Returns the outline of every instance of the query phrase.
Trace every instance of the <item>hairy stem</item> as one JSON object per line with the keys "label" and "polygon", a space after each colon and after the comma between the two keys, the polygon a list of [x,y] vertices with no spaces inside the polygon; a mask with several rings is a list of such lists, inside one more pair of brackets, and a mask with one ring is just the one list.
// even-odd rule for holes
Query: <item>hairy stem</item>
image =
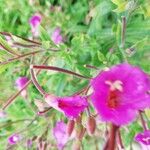
{"label": "hairy stem", "polygon": [[[18,97],[25,88],[31,83],[32,83],[32,80],[30,80],[23,86],[24,87],[20,90],[14,95],[9,98],[8,99],[4,105],[2,109],[5,110],[16,98],[17,97]],[[45,61],[47,61],[49,57],[48,57],[44,60],[43,64],[47,62]],[[39,72],[38,70],[36,74],[38,75],[39,74],[41,70],[39,70]]]}
{"label": "hairy stem", "polygon": [[86,79],[90,79],[90,78],[76,73],[68,70],[57,67],[51,66],[47,66],[41,65],[43,66],[34,65],[33,68],[37,69],[50,70],[56,71],[69,74],[82,78]]}
{"label": "hairy stem", "polygon": [[33,69],[33,65],[31,65],[30,68],[31,79],[33,83],[41,94],[44,96],[47,94],[39,84],[34,73]]}
{"label": "hairy stem", "polygon": [[4,65],[12,62],[20,59],[26,57],[37,53],[44,52],[43,50],[40,50],[32,52],[26,54],[20,55],[20,56],[9,59],[6,61],[0,63],[0,65]]}

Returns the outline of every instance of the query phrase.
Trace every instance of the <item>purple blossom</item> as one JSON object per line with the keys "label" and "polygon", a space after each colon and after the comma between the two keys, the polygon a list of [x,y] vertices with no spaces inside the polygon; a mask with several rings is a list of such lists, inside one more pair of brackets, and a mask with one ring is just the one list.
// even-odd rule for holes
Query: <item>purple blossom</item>
{"label": "purple blossom", "polygon": [[78,96],[66,97],[56,97],[51,95],[47,95],[45,98],[46,102],[52,107],[59,111],[64,113],[69,119],[77,118],[81,112],[83,112],[86,107],[88,106],[88,102],[87,102],[86,98]]}
{"label": "purple blossom", "polygon": [[32,146],[32,141],[33,140],[29,139],[27,141],[27,148],[31,148]]}
{"label": "purple blossom", "polygon": [[19,90],[23,88],[24,86],[29,80],[28,78],[24,76],[25,77],[19,77],[16,81],[16,85]]}
{"label": "purple blossom", "polygon": [[58,121],[53,129],[53,134],[56,140],[57,144],[58,150],[63,150],[63,149],[66,144],[68,140],[68,137],[66,132],[67,126],[63,121],[59,121],[59,123]]}
{"label": "purple blossom", "polygon": [[59,44],[63,42],[63,37],[62,37],[60,28],[56,28],[52,34],[51,38],[52,40],[55,44]]}
{"label": "purple blossom", "polygon": [[150,130],[145,130],[144,132],[140,133],[138,133],[135,137],[135,139],[136,141],[145,145],[150,145]]}
{"label": "purple blossom", "polygon": [[[16,81],[16,86],[18,90],[21,90],[29,80],[27,77],[19,77]],[[25,98],[27,95],[26,89],[24,89],[21,93],[21,95]]]}
{"label": "purple blossom", "polygon": [[8,140],[9,144],[14,145],[15,144],[21,139],[19,135],[18,134],[14,134],[12,135],[8,138]]}
{"label": "purple blossom", "polygon": [[6,112],[5,112],[1,110],[0,111],[0,119],[3,118],[5,118],[7,116]]}
{"label": "purple blossom", "polygon": [[41,22],[41,18],[42,19],[40,15],[38,14],[33,15],[30,19],[29,22],[29,25],[30,23],[32,33],[34,37],[35,37],[39,36],[39,26]]}
{"label": "purple blossom", "polygon": [[117,125],[123,125],[128,123],[134,120],[136,116],[138,110],[143,109],[150,106],[150,95],[146,93],[148,92],[150,88],[150,82],[149,78],[140,68],[132,66],[128,64],[120,64],[115,66],[114,66],[107,71],[103,71],[97,75],[98,76],[91,80],[91,85],[93,88],[94,93],[93,91],[91,98],[94,105],[101,117],[103,121],[106,121],[111,122]]}

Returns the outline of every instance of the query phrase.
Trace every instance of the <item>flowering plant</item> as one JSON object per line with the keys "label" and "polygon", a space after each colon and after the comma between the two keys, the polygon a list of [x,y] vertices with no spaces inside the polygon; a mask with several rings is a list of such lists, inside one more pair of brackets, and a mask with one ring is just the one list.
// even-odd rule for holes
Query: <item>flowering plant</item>
{"label": "flowering plant", "polygon": [[0,144],[2,149],[38,149],[42,150],[57,149],[61,150],[66,149],[71,149],[75,150],[84,149],[100,149],[107,150],[126,149],[130,148],[137,149],[144,149],[149,148],[150,142],[149,124],[150,106],[150,69],[149,65],[150,59],[149,55],[150,41],[150,25],[149,2],[146,0],[140,1],[128,0],[114,0],[108,1],[102,0],[87,1],[89,0],[79,1],[75,0],[67,1],[47,1],[41,0],[37,1],[31,0],[20,1],[2,0],[0,6],[2,22],[0,26],[0,93]]}

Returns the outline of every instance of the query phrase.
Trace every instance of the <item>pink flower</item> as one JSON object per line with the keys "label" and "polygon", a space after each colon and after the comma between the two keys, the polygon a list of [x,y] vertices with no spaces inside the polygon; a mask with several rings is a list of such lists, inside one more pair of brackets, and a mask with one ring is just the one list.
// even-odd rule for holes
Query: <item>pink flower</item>
{"label": "pink flower", "polygon": [[56,97],[51,95],[47,95],[45,98],[46,102],[52,107],[59,111],[64,113],[66,116],[67,117],[71,119],[76,118],[78,117],[80,113],[84,111],[84,110],[88,105],[87,101],[85,100],[87,99],[79,96],[65,97]]}
{"label": "pink flower", "polygon": [[55,44],[59,44],[63,42],[63,38],[61,34],[59,33],[61,32],[60,28],[56,28],[52,34],[51,38],[52,40]]}
{"label": "pink flower", "polygon": [[39,35],[39,26],[41,22],[41,16],[38,14],[36,14],[32,16],[29,21],[31,28],[32,33],[34,37],[38,37]]}
{"label": "pink flower", "polygon": [[91,81],[91,85],[93,88],[94,92],[93,92],[91,97],[94,105],[98,112],[100,114],[103,121],[108,121],[113,123],[117,125],[123,125],[128,123],[134,120],[136,116],[138,110],[143,109],[150,106],[150,95],[146,93],[148,92],[150,88],[150,81],[148,77],[140,68],[132,66],[128,64],[121,64],[114,66],[107,71],[103,71],[99,74]]}
{"label": "pink flower", "polygon": [[140,143],[146,145],[150,145],[150,130],[147,130],[142,133],[138,133],[135,137],[135,140]]}
{"label": "pink flower", "polygon": [[1,110],[0,111],[0,120],[2,118],[6,118],[7,116],[6,112],[5,112]]}
{"label": "pink flower", "polygon": [[22,89],[24,86],[29,80],[28,78],[24,76],[25,77],[19,77],[16,81],[16,85],[18,89]]}
{"label": "pink flower", "polygon": [[58,121],[53,129],[53,134],[57,142],[57,146],[59,150],[63,150],[63,149],[66,144],[68,140],[68,137],[66,131],[67,126],[63,121],[59,121],[59,123]]}
{"label": "pink flower", "polygon": [[[29,80],[27,77],[19,77],[16,81],[16,86],[18,90],[21,90]],[[26,94],[26,90],[23,90],[21,93],[22,96],[25,97],[26,97],[27,93]]]}
{"label": "pink flower", "polygon": [[18,134],[14,134],[12,135],[8,138],[8,140],[9,144],[14,145],[15,144],[21,139],[19,135]]}

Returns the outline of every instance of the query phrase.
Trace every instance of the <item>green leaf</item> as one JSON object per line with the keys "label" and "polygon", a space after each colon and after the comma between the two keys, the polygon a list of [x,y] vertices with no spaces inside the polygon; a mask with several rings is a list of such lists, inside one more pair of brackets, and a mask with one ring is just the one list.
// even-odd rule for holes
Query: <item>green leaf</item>
{"label": "green leaf", "polygon": [[118,13],[122,12],[126,10],[127,1],[123,0],[111,0],[116,6],[117,4],[117,8],[114,10],[112,10]]}
{"label": "green leaf", "polygon": [[50,36],[46,30],[41,26],[40,27],[40,37],[42,41],[50,41]]}
{"label": "green leaf", "polygon": [[103,53],[99,51],[97,53],[99,61],[102,62],[106,60],[106,59]]}

